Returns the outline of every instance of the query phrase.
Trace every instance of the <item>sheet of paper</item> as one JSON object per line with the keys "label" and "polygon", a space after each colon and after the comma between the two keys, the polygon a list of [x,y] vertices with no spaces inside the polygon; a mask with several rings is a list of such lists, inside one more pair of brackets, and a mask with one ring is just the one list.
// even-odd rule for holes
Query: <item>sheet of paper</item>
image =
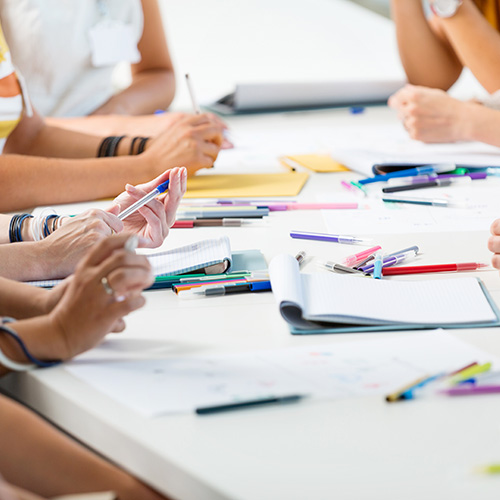
{"label": "sheet of paper", "polygon": [[[465,208],[443,207],[381,202],[381,184],[368,187],[370,196],[361,200],[366,210],[345,210],[341,211],[329,210],[322,210],[328,233],[353,234],[360,236],[374,234],[395,234],[433,232],[452,232],[489,231],[492,222],[500,216],[500,179],[495,177],[487,180],[478,180],[462,186],[456,185],[444,188],[433,188],[397,193],[402,198],[444,199],[458,204]],[[336,196],[320,196],[317,200],[321,202],[338,201]]]}
{"label": "sheet of paper", "polygon": [[304,310],[304,317],[317,320],[334,316],[338,318],[367,320],[372,324],[379,322],[440,325],[460,323],[470,323],[494,321],[496,317],[476,278],[469,277],[453,279],[399,281],[366,279],[326,272],[302,274],[302,282],[305,303]]}
{"label": "sheet of paper", "polygon": [[385,395],[423,375],[458,369],[472,362],[499,362],[486,353],[457,339],[442,330],[422,333],[394,336],[387,339],[304,346],[239,354],[201,357],[120,361],[99,360],[92,351],[66,365],[66,370],[118,403],[147,417],[165,414],[193,411],[195,408],[265,397],[294,394],[304,394],[321,398],[337,398]]}
{"label": "sheet of paper", "polygon": [[184,198],[221,198],[252,197],[256,198],[282,196],[297,196],[308,179],[309,174],[296,172],[289,173],[265,174],[245,174],[223,175],[214,174],[198,175],[188,180],[187,187],[187,191]]}

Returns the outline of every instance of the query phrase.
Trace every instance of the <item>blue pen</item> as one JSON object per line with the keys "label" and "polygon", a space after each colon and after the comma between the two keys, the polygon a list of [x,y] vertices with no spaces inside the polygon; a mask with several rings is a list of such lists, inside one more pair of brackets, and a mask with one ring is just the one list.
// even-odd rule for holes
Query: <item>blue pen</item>
{"label": "blue pen", "polygon": [[169,184],[169,179],[163,183],[159,185],[153,190],[149,193],[126,209],[119,214],[118,215],[119,220],[123,220],[142,207],[157,196],[165,192],[168,188]]}
{"label": "blue pen", "polygon": [[429,383],[444,377],[448,374],[445,373],[441,373],[433,376],[430,376],[422,381],[416,384],[412,387],[407,390],[400,395],[399,399],[413,399],[414,397],[414,390],[418,389],[423,387]]}
{"label": "blue pen", "polygon": [[[408,253],[404,253],[396,255],[382,257],[382,269],[388,267],[398,264],[402,262],[410,255],[412,255],[409,251]],[[375,263],[364,266],[359,269],[366,273],[371,273],[374,271]]]}
{"label": "blue pen", "polygon": [[376,279],[381,279],[382,275],[382,270],[383,262],[382,253],[378,252],[375,257],[374,265],[373,270],[373,278]]}
{"label": "blue pen", "polygon": [[381,174],[368,178],[357,181],[362,185],[365,184],[377,182],[383,182],[388,180],[392,178],[416,176],[420,175],[431,174],[438,172],[443,172],[449,170],[449,165],[430,165],[428,166],[416,167],[414,168],[393,172],[386,174]]}

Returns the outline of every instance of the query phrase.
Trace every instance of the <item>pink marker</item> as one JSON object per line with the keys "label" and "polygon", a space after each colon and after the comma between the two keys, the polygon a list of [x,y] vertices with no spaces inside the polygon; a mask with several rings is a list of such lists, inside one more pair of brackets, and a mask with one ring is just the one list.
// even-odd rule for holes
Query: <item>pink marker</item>
{"label": "pink marker", "polygon": [[358,203],[294,203],[272,204],[265,204],[261,204],[268,207],[270,211],[302,210],[309,210],[332,209],[355,209],[359,208]]}
{"label": "pink marker", "polygon": [[352,266],[366,258],[370,256],[382,248],[380,246],[376,246],[371,248],[355,254],[349,256],[344,259],[343,264],[347,266]]}

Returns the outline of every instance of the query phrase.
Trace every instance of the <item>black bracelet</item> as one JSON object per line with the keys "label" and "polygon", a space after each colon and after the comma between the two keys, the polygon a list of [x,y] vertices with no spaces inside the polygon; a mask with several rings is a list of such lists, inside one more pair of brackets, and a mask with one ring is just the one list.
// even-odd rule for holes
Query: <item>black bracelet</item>
{"label": "black bracelet", "polygon": [[144,152],[147,141],[151,138],[148,137],[144,137],[143,139],[142,137],[138,147],[137,154],[138,155],[143,153]]}
{"label": "black bracelet", "polygon": [[116,156],[117,150],[119,143],[126,137],[124,136],[114,136],[108,144],[108,145],[105,156],[108,157],[112,157]]}
{"label": "black bracelet", "polygon": [[131,143],[129,151],[129,155],[135,155],[136,153],[134,152],[135,144],[137,141],[142,139],[142,137],[134,137],[131,142]]}
{"label": "black bracelet", "polygon": [[107,137],[103,139],[98,149],[97,156],[98,158],[106,156],[104,155],[105,151],[107,150],[108,144],[112,138],[113,137]]}
{"label": "black bracelet", "polygon": [[33,215],[25,213],[23,214],[15,214],[11,219],[9,226],[9,239],[11,243],[18,242],[23,242],[22,235],[22,226],[25,219],[29,218],[33,218]]}
{"label": "black bracelet", "polygon": [[103,139],[98,149],[97,157],[111,157],[116,156],[118,146],[120,143],[126,136],[110,136]]}

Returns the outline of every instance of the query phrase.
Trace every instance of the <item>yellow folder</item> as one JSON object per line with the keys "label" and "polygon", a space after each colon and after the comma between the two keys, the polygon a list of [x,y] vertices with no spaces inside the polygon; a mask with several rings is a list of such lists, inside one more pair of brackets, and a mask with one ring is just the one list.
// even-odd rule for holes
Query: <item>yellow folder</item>
{"label": "yellow folder", "polygon": [[313,171],[323,173],[348,171],[348,168],[333,159],[329,155],[309,154],[286,156],[281,158],[281,162],[287,166],[293,168],[293,163],[300,165]]}
{"label": "yellow folder", "polygon": [[288,173],[258,174],[237,174],[223,175],[213,174],[201,175],[188,179],[187,186],[187,191],[184,198],[224,198],[243,197],[247,198],[260,197],[286,197],[295,196],[299,193],[309,177],[307,173],[290,172]]}

